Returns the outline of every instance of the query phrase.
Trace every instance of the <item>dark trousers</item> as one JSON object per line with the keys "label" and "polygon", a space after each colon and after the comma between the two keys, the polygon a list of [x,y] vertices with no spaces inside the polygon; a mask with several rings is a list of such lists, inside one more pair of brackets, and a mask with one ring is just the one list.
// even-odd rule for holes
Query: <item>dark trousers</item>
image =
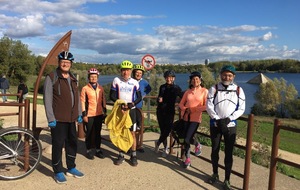
{"label": "dark trousers", "polygon": [[211,158],[212,162],[213,172],[214,174],[218,174],[218,166],[219,156],[220,144],[222,135],[224,136],[225,150],[225,157],[224,161],[225,167],[225,180],[230,180],[230,176],[232,168],[233,162],[233,149],[236,138],[236,126],[234,127],[220,126],[216,127],[214,126],[210,126],[210,131],[212,146]]}
{"label": "dark trousers", "polygon": [[142,116],[143,118],[142,113],[140,110],[141,110],[143,109],[140,108],[141,109],[139,110],[139,109],[136,108],[135,111],[136,109],[136,124],[140,129],[142,125]]}
{"label": "dark trousers", "polygon": [[101,143],[101,133],[102,125],[103,115],[97,115],[99,116],[92,117],[88,117],[88,123],[85,123],[86,133],[85,143],[86,145],[87,150],[91,149],[93,145],[93,141],[94,139],[96,149],[100,149]]}
{"label": "dark trousers", "polygon": [[192,145],[196,145],[197,143],[196,139],[194,138],[194,134],[195,134],[198,128],[200,123],[196,122],[189,122],[185,121],[184,123],[185,131],[185,140],[184,144],[185,150],[185,155],[186,157],[190,157],[190,147],[191,143]]}
{"label": "dark trousers", "polygon": [[[163,142],[164,144],[166,140],[170,133],[172,128],[173,128],[174,114],[175,113],[166,113],[162,111],[157,111],[157,118],[160,130],[160,136],[158,141],[158,145]],[[163,145],[166,146],[166,144]]]}
{"label": "dark trousers", "polygon": [[75,122],[70,123],[64,122],[57,122],[57,124],[55,128],[51,128],[52,146],[52,165],[54,173],[56,173],[63,172],[62,155],[62,150],[65,145],[65,152],[67,168],[70,169],[76,167],[75,161],[76,157],[77,149],[77,138],[76,127]]}

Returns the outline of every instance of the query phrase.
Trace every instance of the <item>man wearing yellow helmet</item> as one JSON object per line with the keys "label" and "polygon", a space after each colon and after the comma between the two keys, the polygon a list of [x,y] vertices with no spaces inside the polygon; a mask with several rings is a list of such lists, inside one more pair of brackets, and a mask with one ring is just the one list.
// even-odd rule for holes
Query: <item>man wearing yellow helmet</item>
{"label": "man wearing yellow helmet", "polygon": [[[137,80],[139,83],[140,90],[142,97],[142,99],[148,94],[152,91],[151,87],[147,80],[145,80],[142,78],[144,74],[145,70],[145,69],[142,65],[138,64],[136,65],[134,65],[132,73],[133,78]],[[142,124],[142,116],[140,111],[138,109],[137,112],[137,127],[139,130]],[[140,101],[136,106],[137,108],[142,109],[143,103],[143,101]],[[144,152],[144,150],[142,146],[141,145],[137,147],[137,150],[141,152]],[[139,134],[137,137],[137,141],[139,140],[140,136]]]}
{"label": "man wearing yellow helmet", "polygon": [[[121,76],[119,77],[115,77],[112,83],[110,93],[110,99],[114,102],[116,102],[119,98],[127,103],[122,107],[125,109],[129,109],[129,113],[133,124],[130,129],[133,139],[133,144],[131,148],[131,155],[130,162],[132,166],[137,166],[138,162],[137,163],[136,148],[136,140],[135,136],[136,126],[136,109],[135,105],[137,105],[142,99],[141,93],[139,88],[139,84],[135,79],[131,78],[131,76],[133,65],[130,61],[126,60],[121,63]],[[118,158],[116,159],[114,163],[115,165],[119,165],[123,163],[125,161],[124,156],[124,152],[120,150]]]}

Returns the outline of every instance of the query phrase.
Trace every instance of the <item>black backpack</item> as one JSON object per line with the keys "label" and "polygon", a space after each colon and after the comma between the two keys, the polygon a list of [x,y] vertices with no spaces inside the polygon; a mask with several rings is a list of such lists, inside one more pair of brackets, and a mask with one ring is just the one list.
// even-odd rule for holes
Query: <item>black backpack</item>
{"label": "black backpack", "polygon": [[[172,145],[170,146],[172,147],[174,146],[176,142],[180,145],[183,145],[185,140],[186,132],[186,128],[184,126],[185,121],[181,118],[182,119],[176,120],[173,124],[173,129],[171,133],[171,134],[174,139],[174,141]],[[185,112],[183,116],[183,119],[184,117],[187,112]],[[189,116],[188,119],[189,121]]]}

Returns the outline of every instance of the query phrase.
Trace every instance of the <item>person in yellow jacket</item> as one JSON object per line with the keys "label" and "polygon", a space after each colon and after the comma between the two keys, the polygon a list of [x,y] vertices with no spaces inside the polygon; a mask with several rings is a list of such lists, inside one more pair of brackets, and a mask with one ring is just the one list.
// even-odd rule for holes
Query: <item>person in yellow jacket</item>
{"label": "person in yellow jacket", "polygon": [[[136,79],[131,78],[131,74],[133,66],[133,65],[130,61],[126,60],[121,63],[120,67],[121,71],[121,76],[119,77],[115,77],[112,83],[110,91],[110,98],[114,103],[118,100],[123,100],[124,102],[125,103],[121,105],[122,110],[125,115],[129,110],[129,114],[133,124],[132,125],[130,129],[131,133],[133,137],[133,144],[131,148],[131,152],[130,163],[133,166],[137,166],[138,162],[137,163],[136,146],[136,141],[135,132],[137,128],[136,123],[136,109],[135,105],[137,105],[142,99],[138,81],[134,80]],[[115,165],[119,165],[123,163],[125,159],[124,158],[124,151],[120,150],[118,158],[116,159],[114,163]]]}
{"label": "person in yellow jacket", "polygon": [[[85,142],[87,151],[86,156],[89,159],[94,159],[94,155],[99,158],[103,159],[104,157],[103,153],[100,148],[101,144],[101,136],[102,122],[105,117],[106,113],[106,102],[104,90],[102,86],[98,83],[99,71],[95,68],[91,68],[88,72],[88,77],[89,83],[85,86],[82,89],[80,98],[83,112],[82,113],[83,119],[85,126],[86,135]],[[93,147],[95,145],[96,151],[93,151]],[[92,143],[94,138],[94,145]]]}

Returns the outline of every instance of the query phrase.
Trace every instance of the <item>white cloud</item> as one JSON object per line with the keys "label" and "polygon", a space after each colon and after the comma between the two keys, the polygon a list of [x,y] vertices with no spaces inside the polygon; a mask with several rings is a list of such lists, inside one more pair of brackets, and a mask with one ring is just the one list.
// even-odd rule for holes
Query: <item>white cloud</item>
{"label": "white cloud", "polygon": [[273,38],[273,36],[271,32],[267,32],[269,33],[264,34],[262,38],[260,38],[264,41],[267,41]]}
{"label": "white cloud", "polygon": [[39,14],[37,15],[27,16],[18,20],[18,19],[15,18],[14,20],[15,21],[6,25],[10,25],[10,28],[5,31],[5,34],[13,38],[32,37],[38,36],[43,34],[45,29],[44,30],[43,20],[43,16]]}
{"label": "white cloud", "polygon": [[[227,26],[223,27],[216,25],[156,25],[149,27],[145,27],[140,23],[147,22],[152,19],[167,19],[165,15],[156,16],[158,15],[123,14],[125,13],[102,15],[86,11],[86,6],[89,2],[94,4],[99,3],[117,2],[109,0],[62,0],[52,1],[30,0],[15,1],[7,0],[1,0],[0,7],[0,34],[6,34],[10,37],[17,38],[39,37],[38,40],[47,40],[47,43],[51,43],[55,44],[64,33],[72,29],[71,47],[78,55],[78,60],[86,62],[118,62],[123,59],[129,59],[135,62],[139,62],[142,56],[149,53],[155,55],[157,62],[186,63],[195,63],[204,62],[208,57],[211,61],[226,60],[265,59],[273,56],[276,57],[300,59],[299,50],[294,49],[290,50],[287,46],[281,47],[275,46],[274,41],[277,37],[276,32],[277,28],[272,26],[260,26],[244,24],[233,26]],[[40,44],[34,43],[30,43],[29,48],[40,51],[35,54],[44,54],[48,52],[41,51],[46,48]],[[268,46],[266,40],[270,43]]]}

